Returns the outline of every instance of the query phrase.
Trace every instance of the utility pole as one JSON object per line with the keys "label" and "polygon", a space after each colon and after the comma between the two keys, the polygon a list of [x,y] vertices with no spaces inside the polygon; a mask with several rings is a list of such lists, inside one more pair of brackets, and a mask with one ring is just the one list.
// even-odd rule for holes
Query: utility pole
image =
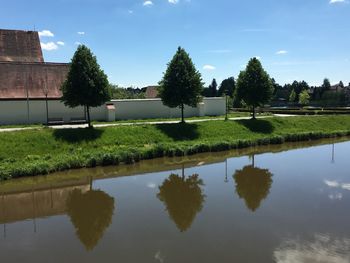
{"label": "utility pole", "polygon": [[[27,121],[28,125],[30,121],[29,106],[29,93],[28,84],[29,86],[28,81],[28,80],[27,78],[26,85],[26,91],[27,107]],[[32,75],[31,73],[30,77],[31,79]],[[32,72],[32,68],[31,71]]]}
{"label": "utility pole", "polygon": [[49,119],[48,108],[48,72],[46,67],[45,81],[44,85],[44,89],[46,101],[46,125],[48,126]]}
{"label": "utility pole", "polygon": [[226,96],[226,112],[225,121],[229,120],[228,119],[228,97],[226,93],[225,98]]}
{"label": "utility pole", "polygon": [[227,163],[227,158],[225,161],[225,178],[224,182],[226,183],[230,182],[228,180],[228,176],[227,172],[228,174]]}
{"label": "utility pole", "polygon": [[4,237],[6,240],[6,222],[5,207],[5,195],[6,194],[2,193],[2,201],[3,211],[3,215],[4,219],[3,217],[4,222],[3,229],[4,233]]}

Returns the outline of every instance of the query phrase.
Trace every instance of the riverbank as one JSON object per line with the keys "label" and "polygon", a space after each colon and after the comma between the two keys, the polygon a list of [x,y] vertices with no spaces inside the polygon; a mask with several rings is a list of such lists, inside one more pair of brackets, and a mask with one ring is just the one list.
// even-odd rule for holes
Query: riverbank
{"label": "riverbank", "polygon": [[212,152],[243,148],[256,145],[280,144],[286,142],[302,141],[350,135],[350,116],[314,116],[312,117],[296,117],[282,118],[276,117],[260,120],[213,121],[185,124],[169,124],[126,126],[90,129],[70,129],[60,130],[44,129],[13,132],[0,134],[0,178],[5,179],[51,173],[64,170],[88,167],[115,165],[122,163],[132,163],[144,159],[149,159],[166,156],[177,156],[192,155],[197,153]]}

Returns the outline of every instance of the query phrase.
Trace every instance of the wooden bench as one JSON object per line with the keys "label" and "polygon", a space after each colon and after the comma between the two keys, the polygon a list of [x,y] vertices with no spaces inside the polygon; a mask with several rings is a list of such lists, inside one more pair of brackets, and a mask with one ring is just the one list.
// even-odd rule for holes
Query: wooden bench
{"label": "wooden bench", "polygon": [[48,125],[60,125],[64,123],[63,118],[49,118],[48,121]]}
{"label": "wooden bench", "polygon": [[83,117],[74,117],[70,119],[70,123],[75,124],[85,124],[87,122],[85,118]]}

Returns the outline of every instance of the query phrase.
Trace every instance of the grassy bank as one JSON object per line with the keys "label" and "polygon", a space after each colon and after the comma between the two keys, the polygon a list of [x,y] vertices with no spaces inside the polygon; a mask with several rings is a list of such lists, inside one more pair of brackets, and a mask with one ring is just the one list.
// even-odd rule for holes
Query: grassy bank
{"label": "grassy bank", "polygon": [[255,145],[280,144],[284,142],[299,141],[350,135],[350,116],[319,116],[311,117],[270,118],[263,120],[216,121],[188,124],[172,124],[113,127],[97,129],[77,129],[55,130],[49,129],[31,130],[0,134],[0,175],[2,179],[50,173],[63,170],[86,167],[93,167],[103,165],[116,165],[120,163],[132,163],[144,159],[150,159],[165,156],[177,156],[190,155],[203,152],[214,152],[232,149],[243,148]]}

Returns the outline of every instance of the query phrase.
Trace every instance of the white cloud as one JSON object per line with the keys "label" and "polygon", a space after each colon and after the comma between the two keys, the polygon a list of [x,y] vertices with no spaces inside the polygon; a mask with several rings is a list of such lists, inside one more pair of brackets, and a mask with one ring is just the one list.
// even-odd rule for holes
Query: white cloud
{"label": "white cloud", "polygon": [[284,50],[279,50],[281,51],[277,51],[276,54],[279,55],[283,55],[288,53],[288,51]]}
{"label": "white cloud", "polygon": [[81,31],[77,32],[78,35],[85,35],[85,32]]}
{"label": "white cloud", "polygon": [[176,4],[180,1],[178,0],[168,0],[169,3],[174,4]]}
{"label": "white cloud", "polygon": [[49,30],[42,30],[44,31],[40,31],[39,34],[40,37],[54,37],[54,34]]}
{"label": "white cloud", "polygon": [[57,50],[58,48],[58,46],[53,42],[49,42],[47,43],[41,43],[41,45],[42,49],[48,51]]}
{"label": "white cloud", "polygon": [[217,68],[211,65],[204,65],[203,68],[205,70],[212,71],[216,69]]}
{"label": "white cloud", "polygon": [[331,1],[328,3],[332,4],[341,3],[345,3],[348,1],[344,0],[330,0]]}
{"label": "white cloud", "polygon": [[256,59],[261,60],[261,57],[259,56],[255,56]]}
{"label": "white cloud", "polygon": [[129,15],[130,14],[133,14],[135,12],[132,10],[128,10]]}
{"label": "white cloud", "polygon": [[57,45],[64,46],[66,44],[62,41],[58,41],[57,43],[56,41]]}
{"label": "white cloud", "polygon": [[143,4],[143,6],[152,6],[153,4],[153,2],[149,0],[147,2],[146,0]]}

